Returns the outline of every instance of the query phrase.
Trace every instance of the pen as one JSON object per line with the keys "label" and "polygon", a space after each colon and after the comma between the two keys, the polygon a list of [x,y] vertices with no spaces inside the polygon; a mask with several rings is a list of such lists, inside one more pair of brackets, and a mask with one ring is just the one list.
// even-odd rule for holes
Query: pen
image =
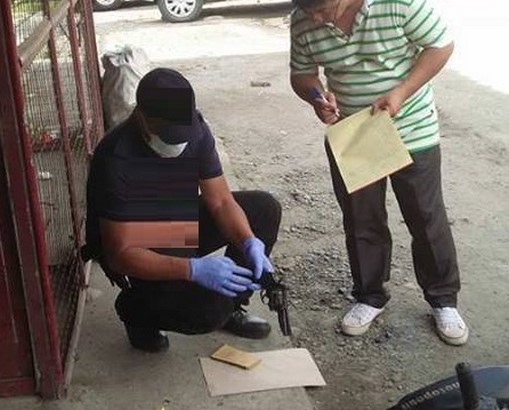
{"label": "pen", "polygon": [[[313,98],[314,99],[321,99],[323,102],[328,103],[330,103],[329,102],[321,92],[318,87],[312,87],[311,90],[311,95]],[[335,113],[335,114],[338,118],[340,117],[340,113],[338,108],[336,108]]]}

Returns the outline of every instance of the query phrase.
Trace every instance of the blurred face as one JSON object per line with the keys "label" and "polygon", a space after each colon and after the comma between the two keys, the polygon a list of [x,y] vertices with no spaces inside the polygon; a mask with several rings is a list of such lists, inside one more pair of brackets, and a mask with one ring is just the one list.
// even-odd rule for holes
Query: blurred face
{"label": "blurred face", "polygon": [[344,0],[326,0],[315,7],[306,8],[304,11],[314,22],[319,24],[334,23],[336,19],[337,12],[339,7]]}
{"label": "blurred face", "polygon": [[159,118],[142,116],[144,123],[146,134],[151,135],[156,135],[158,136],[162,134],[164,129],[171,123],[167,120]]}

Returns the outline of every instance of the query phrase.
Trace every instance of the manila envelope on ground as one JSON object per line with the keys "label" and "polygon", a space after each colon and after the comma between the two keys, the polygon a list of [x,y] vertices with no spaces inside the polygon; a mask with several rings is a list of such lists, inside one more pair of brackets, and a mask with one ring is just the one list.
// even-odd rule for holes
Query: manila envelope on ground
{"label": "manila envelope on ground", "polygon": [[228,345],[224,345],[211,355],[211,358],[199,358],[207,386],[211,396],[227,395],[293,387],[312,386],[324,386],[325,382],[319,370],[307,349],[297,348],[251,353],[246,352]]}
{"label": "manila envelope on ground", "polygon": [[392,120],[386,111],[381,111],[374,115],[370,114],[371,106],[328,127],[326,131],[326,136],[348,192],[352,193],[381,179],[409,165],[413,162]]}

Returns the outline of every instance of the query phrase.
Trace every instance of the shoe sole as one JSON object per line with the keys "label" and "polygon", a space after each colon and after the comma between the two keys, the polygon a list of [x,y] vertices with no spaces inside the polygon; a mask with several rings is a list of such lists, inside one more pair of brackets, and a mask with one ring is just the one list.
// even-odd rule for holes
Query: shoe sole
{"label": "shoe sole", "polygon": [[371,325],[381,313],[383,313],[384,309],[382,309],[373,319],[373,320],[369,322],[365,325],[356,327],[352,326],[345,325],[342,321],[341,326],[341,330],[345,335],[350,336],[359,336],[367,332],[369,329]]}
{"label": "shoe sole", "polygon": [[453,346],[459,346],[463,345],[467,342],[469,335],[469,331],[467,327],[465,334],[460,337],[456,338],[451,338],[440,332],[437,327],[437,333],[440,339],[447,344]]}

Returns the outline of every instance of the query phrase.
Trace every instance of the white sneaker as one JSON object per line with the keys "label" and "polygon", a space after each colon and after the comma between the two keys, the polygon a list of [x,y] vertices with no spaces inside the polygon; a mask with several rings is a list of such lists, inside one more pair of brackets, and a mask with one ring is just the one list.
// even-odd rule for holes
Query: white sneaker
{"label": "white sneaker", "polygon": [[356,303],[344,317],[341,324],[342,333],[352,336],[357,336],[366,332],[375,318],[383,312],[384,308],[379,309],[363,303]]}
{"label": "white sneaker", "polygon": [[438,334],[441,339],[446,343],[452,345],[462,345],[466,343],[468,338],[469,332],[468,328],[456,308],[452,307],[445,307],[443,308],[433,308],[433,316],[435,320]]}

